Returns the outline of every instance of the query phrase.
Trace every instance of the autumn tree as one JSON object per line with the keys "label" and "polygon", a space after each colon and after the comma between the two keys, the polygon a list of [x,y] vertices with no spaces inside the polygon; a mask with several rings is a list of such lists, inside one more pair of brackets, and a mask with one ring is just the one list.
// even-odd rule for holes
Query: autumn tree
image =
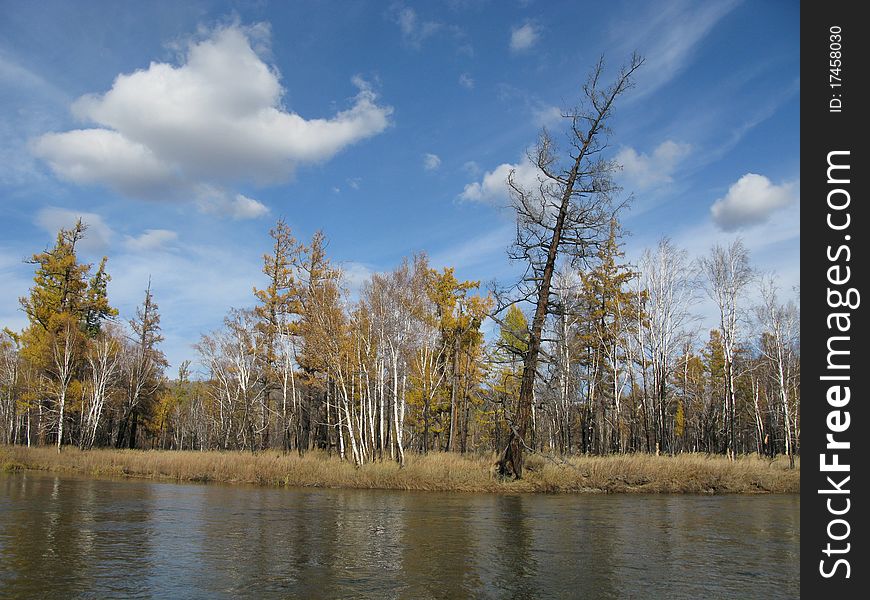
{"label": "autumn tree", "polygon": [[[33,285],[28,296],[20,298],[19,302],[29,321],[29,325],[22,335],[22,354],[35,371],[33,394],[38,398],[38,407],[41,415],[48,401],[55,416],[56,443],[59,452],[63,442],[69,395],[74,386],[80,393],[85,375],[85,357],[88,340],[99,334],[102,322],[116,315],[117,311],[109,305],[106,290],[110,278],[106,270],[106,257],[102,259],[96,272],[90,277],[92,265],[80,262],[77,255],[77,245],[85,236],[87,227],[80,219],[70,228],[59,231],[53,248],[34,255],[27,262],[37,266]],[[44,426],[40,417],[39,429],[42,436]]]}
{"label": "autumn tree", "polygon": [[797,435],[796,416],[797,412],[795,399],[792,394],[793,382],[799,370],[799,363],[795,351],[798,343],[799,327],[799,309],[794,301],[781,303],[778,297],[778,290],[773,278],[765,278],[762,283],[762,303],[755,307],[755,314],[763,332],[760,347],[761,356],[770,364],[770,376],[774,380],[779,405],[782,415],[782,436],[785,454],[789,457],[790,467],[794,469],[794,453]]}
{"label": "autumn tree", "polygon": [[[670,387],[680,354],[685,354],[684,344],[688,339],[694,318],[690,310],[696,299],[696,287],[695,276],[689,262],[687,252],[676,247],[668,237],[662,237],[654,250],[646,250],[642,256],[640,268],[641,286],[645,293],[643,303],[643,326],[645,330],[641,351],[645,353],[645,363],[651,367],[651,388],[654,405],[655,425],[654,430],[656,448],[662,451],[670,451],[668,431],[666,426]],[[681,404],[677,408],[684,411],[685,405]],[[685,420],[685,412],[681,418]]]}
{"label": "autumn tree", "polygon": [[20,388],[22,383],[21,368],[20,345],[19,337],[9,329],[0,330],[0,442],[13,445],[16,441],[16,424],[19,414],[18,405]]}
{"label": "autumn tree", "polygon": [[[448,374],[449,388],[449,402],[448,429],[445,449],[451,451],[455,449],[455,442],[459,428],[467,432],[467,420],[462,417],[467,411],[468,395],[473,374],[466,358],[484,341],[479,329],[490,308],[490,299],[468,294],[480,285],[479,281],[460,281],[456,279],[453,268],[445,268],[440,272],[431,269],[427,274],[426,291],[434,307],[434,323],[440,335],[436,360],[441,366],[441,372]],[[426,424],[427,429],[423,439],[428,438],[428,418]],[[427,440],[423,449],[428,447]]]}
{"label": "autumn tree", "polygon": [[517,238],[509,254],[512,259],[522,261],[526,266],[526,273],[518,288],[522,300],[532,302],[534,309],[529,335],[529,347],[524,360],[519,402],[509,440],[499,460],[499,473],[522,478],[524,449],[531,416],[534,390],[545,322],[551,311],[552,280],[559,258],[566,258],[578,266],[589,259],[591,250],[601,242],[613,214],[611,196],[617,189],[612,179],[616,164],[603,158],[601,154],[607,146],[608,124],[616,99],[630,88],[633,75],[644,61],[636,54],[620,71],[612,85],[602,86],[603,59],[597,63],[583,88],[584,98],[580,105],[564,115],[570,124],[569,148],[561,158],[551,136],[544,130],[530,159],[537,169],[537,185],[524,186],[512,171],[508,179],[513,205],[517,213]]}
{"label": "autumn tree", "polygon": [[[284,219],[279,219],[270,233],[273,243],[272,251],[263,255],[263,271],[269,284],[263,289],[254,288],[254,294],[259,303],[253,311],[259,320],[257,328],[262,339],[260,343],[262,368],[265,389],[263,396],[264,408],[262,417],[267,418],[270,412],[272,395],[279,394],[281,421],[280,425],[282,444],[285,452],[289,450],[291,421],[294,417],[298,421],[300,416],[295,409],[297,404],[294,365],[295,361],[293,339],[296,326],[294,322],[301,310],[301,291],[296,276],[303,248],[296,240]],[[263,449],[269,444],[268,423],[264,423]]]}
{"label": "autumn tree", "polygon": [[115,444],[118,448],[126,447],[135,448],[137,441],[137,431],[141,420],[151,408],[163,383],[163,369],[169,364],[158,346],[164,339],[161,333],[159,308],[154,300],[149,279],[142,304],[137,308],[135,318],[128,320],[132,335],[127,344],[123,369],[125,392]]}
{"label": "autumn tree", "polygon": [[725,438],[724,452],[732,459],[736,457],[737,425],[735,370],[734,366],[738,340],[740,319],[740,305],[746,288],[753,279],[754,274],[750,265],[748,253],[741,240],[737,239],[727,247],[716,245],[711,249],[710,254],[700,260],[700,265],[705,277],[705,289],[710,298],[715,302],[718,309],[724,362],[725,394],[723,409]]}
{"label": "autumn tree", "polygon": [[[582,319],[583,334],[580,341],[587,350],[586,360],[590,366],[587,384],[587,403],[593,416],[595,449],[599,453],[608,453],[613,445],[617,449],[623,449],[622,406],[623,390],[627,380],[627,370],[624,366],[625,358],[625,342],[630,317],[635,312],[632,307],[635,298],[626,285],[636,274],[620,261],[624,254],[618,244],[619,228],[616,218],[611,218],[608,237],[597,249],[595,267],[581,276],[583,285],[582,306],[585,310]],[[612,422],[612,428],[607,425],[608,420]]]}

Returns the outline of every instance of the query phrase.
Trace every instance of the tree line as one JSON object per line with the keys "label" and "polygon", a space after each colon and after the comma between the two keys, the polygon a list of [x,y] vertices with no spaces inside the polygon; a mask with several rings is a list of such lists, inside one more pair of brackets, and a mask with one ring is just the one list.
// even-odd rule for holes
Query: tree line
{"label": "tree line", "polygon": [[[20,304],[29,321],[23,332],[3,331],[0,344],[0,443],[140,448],[304,452],[319,448],[360,465],[372,461],[405,461],[406,452],[497,452],[501,474],[521,478],[525,451],[557,456],[641,452],[789,455],[799,452],[800,426],[799,310],[795,301],[782,302],[772,278],[758,276],[740,239],[694,261],[666,237],[634,264],[625,262],[613,162],[603,159],[612,107],[644,60],[634,56],[609,87],[601,85],[603,62],[596,65],[584,89],[584,102],[565,114],[567,149],[562,152],[546,130],[528,157],[538,169],[537,184],[526,188],[510,176],[508,183],[517,220],[517,235],[508,255],[526,268],[515,285],[482,290],[478,281],[460,281],[453,268],[434,269],[421,252],[389,272],[373,274],[356,294],[349,294],[341,268],[331,260],[323,232],[301,243],[282,219],[270,231],[272,246],[263,256],[264,288],[253,288],[252,307],[229,310],[220,329],[203,335],[194,347],[197,359],[184,361],[170,377],[163,352],[159,308],[148,281],[136,313],[123,321],[109,302],[107,257],[94,266],[80,261],[76,250],[88,227],[81,221],[58,233],[54,246],[32,256],[35,283]],[[719,325],[702,336],[695,310],[705,295],[716,306]]]}
{"label": "tree line", "polygon": [[[22,333],[4,330],[0,344],[0,439],[3,443],[183,449],[309,450],[320,447],[360,464],[374,460],[404,460],[405,451],[501,452],[516,429],[524,363],[530,336],[528,316],[516,302],[497,315],[495,294],[483,292],[477,281],[459,281],[453,268],[433,269],[423,253],[408,259],[391,272],[374,274],[353,300],[345,288],[342,271],[328,259],[326,238],[319,232],[306,244],[298,243],[283,220],[271,230],[273,249],[264,256],[265,287],[253,289],[254,308],[230,310],[220,329],[202,336],[196,346],[198,370],[187,360],[171,378],[165,371],[159,308],[148,283],[135,315],[123,322],[109,302],[107,259],[96,266],[80,263],[75,248],[87,230],[83,222],[59,232],[54,247],[33,256],[34,286],[20,304],[30,323]],[[761,281],[761,303],[745,307],[752,287],[758,285],[742,243],[716,248],[695,264],[666,237],[634,266],[623,261],[617,220],[610,220],[608,235],[582,272],[563,264],[553,277],[553,305],[544,327],[527,432],[522,440],[526,450],[564,456],[576,453],[683,452],[794,454],[799,446],[799,313],[795,302],[782,303],[772,282]],[[720,324],[702,340],[692,308],[706,292],[720,311]],[[493,315],[497,322],[488,340],[484,326]]]}

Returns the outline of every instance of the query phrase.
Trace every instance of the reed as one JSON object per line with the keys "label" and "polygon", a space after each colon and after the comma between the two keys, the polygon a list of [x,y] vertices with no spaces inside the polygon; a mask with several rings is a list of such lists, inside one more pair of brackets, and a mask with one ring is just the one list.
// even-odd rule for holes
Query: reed
{"label": "reed", "polygon": [[493,455],[461,455],[449,453],[408,454],[404,469],[391,461],[369,463],[357,468],[348,462],[320,451],[310,452],[302,456],[271,451],[254,454],[242,452],[153,451],[98,449],[86,451],[66,447],[59,455],[53,448],[33,448],[0,446],[0,472],[26,469],[81,474],[100,477],[130,477],[183,482],[212,482],[252,484],[270,486],[483,492],[658,493],[726,494],[795,493],[800,491],[800,466],[789,470],[786,458],[771,459],[755,456],[744,456],[733,462],[724,457],[699,454],[660,456],[644,454],[574,457],[564,460],[535,455],[527,456],[524,480],[505,482],[495,475]]}

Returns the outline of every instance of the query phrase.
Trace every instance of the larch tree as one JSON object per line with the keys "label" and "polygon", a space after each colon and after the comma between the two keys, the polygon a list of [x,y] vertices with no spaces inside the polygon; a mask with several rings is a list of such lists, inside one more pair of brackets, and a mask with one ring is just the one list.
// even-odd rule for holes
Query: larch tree
{"label": "larch tree", "polygon": [[564,115],[570,123],[569,148],[561,158],[553,140],[544,129],[530,158],[537,171],[537,185],[524,186],[513,171],[507,179],[517,217],[517,238],[509,254],[512,259],[522,261],[526,266],[526,272],[518,287],[521,299],[533,303],[534,309],[529,335],[529,345],[524,361],[518,406],[508,442],[498,462],[498,470],[502,476],[522,477],[524,449],[528,446],[527,433],[531,422],[533,398],[544,326],[551,309],[552,282],[559,258],[566,258],[578,266],[590,258],[592,249],[601,242],[613,214],[611,196],[618,190],[611,177],[619,166],[601,156],[607,145],[608,122],[612,115],[615,102],[632,84],[632,77],[644,60],[635,54],[609,86],[601,84],[604,67],[603,59],[597,63],[583,88],[584,97],[580,105]]}
{"label": "larch tree", "polygon": [[[262,339],[260,344],[261,350],[262,373],[265,389],[263,396],[264,407],[263,417],[270,413],[272,395],[279,393],[281,421],[281,438],[284,451],[289,451],[291,420],[300,418],[295,412],[296,407],[293,345],[294,323],[300,312],[300,291],[295,272],[302,248],[293,235],[290,228],[283,219],[279,219],[269,234],[274,241],[272,251],[263,255],[263,271],[269,284],[263,290],[254,288],[254,294],[259,302],[254,311],[259,321],[257,328]],[[264,423],[263,449],[269,445],[268,423]]]}
{"label": "larch tree", "polygon": [[116,438],[116,447],[120,448],[124,447],[135,448],[140,421],[156,398],[163,381],[163,369],[169,364],[158,346],[164,339],[161,333],[159,310],[151,291],[151,284],[149,280],[142,303],[137,309],[135,317],[128,322],[133,333],[127,345],[124,369],[125,398]]}
{"label": "larch tree", "polygon": [[86,350],[89,340],[99,333],[102,322],[116,315],[117,311],[109,305],[106,290],[109,278],[104,257],[94,275],[90,277],[91,265],[79,262],[76,247],[85,236],[88,226],[78,219],[72,228],[59,230],[54,248],[34,255],[26,262],[36,265],[34,284],[28,296],[19,299],[21,307],[29,319],[29,325],[22,335],[22,354],[35,370],[40,389],[34,390],[40,415],[39,429],[41,438],[44,431],[41,417],[47,401],[52,402],[51,411],[58,417],[55,422],[56,442],[59,452],[63,443],[65,421],[70,387],[75,383],[80,392],[84,376]]}
{"label": "larch tree", "polygon": [[624,368],[626,335],[635,297],[626,287],[627,283],[636,276],[627,266],[618,262],[623,255],[618,243],[619,229],[617,221],[614,217],[610,222],[609,236],[598,248],[595,267],[581,276],[583,284],[584,326],[585,334],[581,343],[588,349],[587,360],[592,366],[588,382],[587,399],[593,421],[595,450],[600,454],[608,453],[613,445],[622,449],[622,394],[628,371]]}

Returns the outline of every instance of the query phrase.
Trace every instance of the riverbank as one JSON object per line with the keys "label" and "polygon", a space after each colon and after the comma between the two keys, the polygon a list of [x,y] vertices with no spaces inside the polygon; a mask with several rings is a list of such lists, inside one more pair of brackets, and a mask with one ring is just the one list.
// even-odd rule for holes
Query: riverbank
{"label": "riverbank", "polygon": [[557,463],[537,455],[527,457],[525,479],[518,481],[501,481],[493,472],[494,457],[436,453],[425,455],[408,454],[405,468],[401,469],[392,461],[370,463],[359,468],[321,452],[309,452],[304,457],[272,451],[255,454],[239,452],[154,451],[99,449],[84,451],[66,447],[59,455],[54,448],[32,448],[0,446],[0,471],[37,470],[110,477],[125,477],[186,482],[238,483],[273,486],[514,493],[530,492],[603,493],[673,493],[718,494],[798,493],[800,489],[800,467],[790,471],[786,458],[771,460],[748,455],[732,462],[721,456],[685,454],[672,457],[640,454],[597,457],[575,457]]}

